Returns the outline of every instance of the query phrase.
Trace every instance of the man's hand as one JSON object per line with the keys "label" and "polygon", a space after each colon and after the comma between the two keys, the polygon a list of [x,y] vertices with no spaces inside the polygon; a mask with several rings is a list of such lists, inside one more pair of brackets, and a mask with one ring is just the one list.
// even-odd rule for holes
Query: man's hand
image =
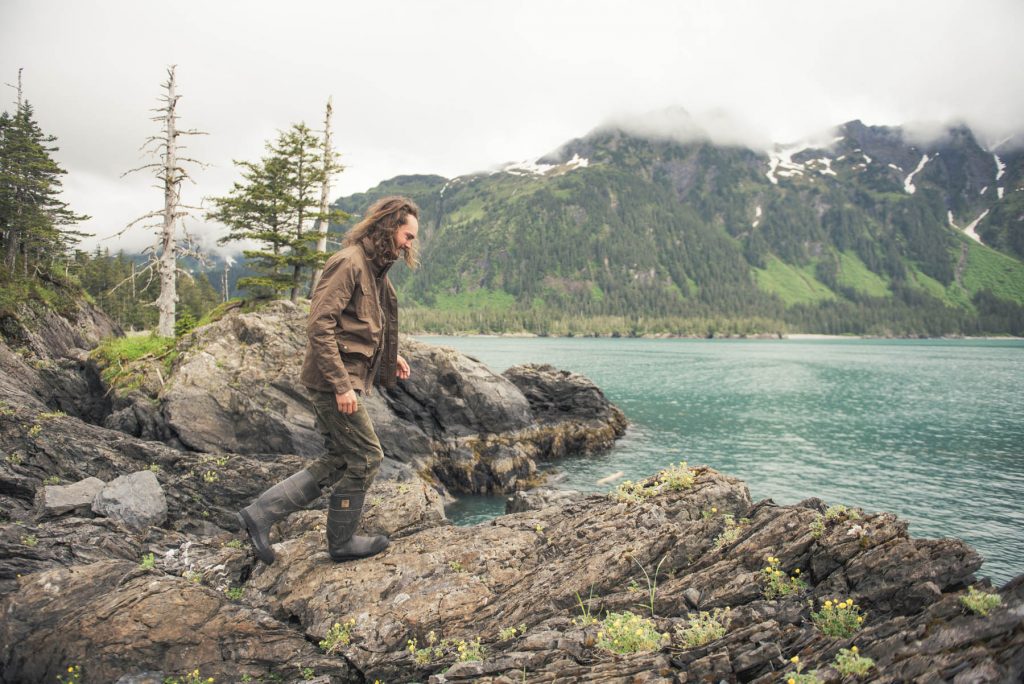
{"label": "man's hand", "polygon": [[356,412],[358,408],[358,399],[355,390],[351,389],[343,394],[336,394],[336,400],[338,411],[343,414],[352,414]]}
{"label": "man's hand", "polygon": [[397,365],[396,376],[400,379],[408,379],[411,374],[411,370],[407,361],[399,354],[397,357]]}

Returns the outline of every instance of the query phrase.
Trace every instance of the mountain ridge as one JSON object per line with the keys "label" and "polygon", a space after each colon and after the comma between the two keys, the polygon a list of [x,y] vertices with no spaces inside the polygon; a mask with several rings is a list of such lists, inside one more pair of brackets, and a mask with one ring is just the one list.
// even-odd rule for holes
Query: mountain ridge
{"label": "mountain ridge", "polygon": [[646,322],[621,332],[703,334],[706,321],[745,321],[732,332],[785,331],[898,335],[1017,333],[1024,331],[1024,198],[1021,194],[1024,156],[1018,149],[1000,154],[983,149],[967,126],[955,126],[928,143],[913,140],[899,127],[867,126],[856,120],[839,127],[830,144],[778,146],[765,153],[742,146],[636,136],[618,127],[601,127],[536,160],[450,179],[433,175],[397,176],[366,192],[339,199],[334,205],[348,212],[361,212],[372,199],[387,194],[408,194],[422,206],[423,269],[395,276],[415,321],[431,331],[476,330],[564,333],[589,332],[583,320],[601,317]]}

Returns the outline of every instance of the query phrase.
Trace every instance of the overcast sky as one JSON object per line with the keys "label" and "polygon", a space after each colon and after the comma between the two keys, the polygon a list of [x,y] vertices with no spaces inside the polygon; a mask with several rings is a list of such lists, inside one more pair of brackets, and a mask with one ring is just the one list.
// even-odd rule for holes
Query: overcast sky
{"label": "overcast sky", "polygon": [[[333,96],[335,140],[347,169],[335,179],[334,197],[362,191],[400,173],[432,173],[453,176],[539,156],[609,120],[630,118],[673,107],[684,108],[725,140],[765,147],[769,141],[788,142],[855,118],[874,125],[964,120],[989,141],[1024,129],[1024,1],[860,0],[645,1],[555,0],[493,2],[486,0],[329,1],[185,0],[0,0],[0,83],[15,83],[18,67],[24,67],[24,91],[45,131],[58,137],[58,159],[66,169],[65,200],[94,218],[79,227],[103,237],[114,233],[135,216],[160,207],[162,195],[145,176],[119,176],[144,162],[138,148],[157,127],[150,119],[169,65],[177,64],[180,124],[210,133],[190,140],[190,154],[212,165],[194,173],[197,184],[184,189],[186,202],[226,193],[238,175],[232,159],[256,160],[276,131],[301,120],[319,129],[327,96]],[[140,230],[99,244],[137,250],[153,240]],[[14,90],[3,87],[4,108],[13,110]],[[217,228],[193,219],[192,228],[212,234]]]}

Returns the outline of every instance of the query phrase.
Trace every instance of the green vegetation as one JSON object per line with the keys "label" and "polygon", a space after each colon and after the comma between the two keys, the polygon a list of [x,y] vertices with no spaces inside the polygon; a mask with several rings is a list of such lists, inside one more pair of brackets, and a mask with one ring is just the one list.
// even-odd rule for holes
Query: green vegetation
{"label": "green vegetation", "polygon": [[986,616],[991,610],[1001,605],[1002,601],[1001,597],[997,594],[984,592],[972,586],[968,588],[967,594],[960,597],[960,601],[963,606],[977,615]]}
{"label": "green vegetation", "polygon": [[151,334],[107,339],[91,353],[101,370],[101,376],[107,385],[121,391],[127,391],[137,388],[141,385],[150,366],[147,362],[158,363],[164,378],[169,377],[173,363],[177,356],[176,339],[160,337]]}
{"label": "green vegetation", "polygon": [[138,567],[143,570],[151,570],[155,568],[155,557],[154,553],[146,553],[148,554],[143,554],[142,559]]}
{"label": "green vegetation", "polygon": [[319,642],[319,647],[327,654],[334,654],[338,653],[351,643],[352,636],[351,631],[355,624],[355,619],[350,619],[344,623],[334,623],[325,636],[325,638]]}
{"label": "green vegetation", "polygon": [[813,267],[808,266],[800,268],[785,263],[774,257],[768,259],[765,269],[754,269],[758,286],[767,292],[773,293],[779,296],[785,304],[790,305],[800,303],[812,303],[835,298],[835,294],[815,278]]}
{"label": "green vegetation", "polygon": [[822,684],[822,680],[817,675],[817,669],[806,673],[803,672],[803,665],[800,661],[799,656],[792,656],[789,661],[796,666],[794,670],[783,674],[784,680],[787,684]]}
{"label": "green vegetation", "polygon": [[768,563],[762,571],[762,578],[763,585],[762,592],[764,597],[769,600],[789,596],[803,591],[807,588],[807,584],[800,576],[800,568],[795,569],[792,575],[788,575],[778,567],[780,562],[777,557],[768,557]]}
{"label": "green vegetation", "polygon": [[427,636],[426,645],[421,649],[416,638],[408,639],[407,644],[407,649],[417,664],[426,665],[453,656],[459,662],[482,661],[485,653],[479,636],[470,641],[459,639],[438,639],[435,631],[430,631]]}
{"label": "green vegetation", "polygon": [[837,277],[838,284],[869,296],[878,297],[886,297],[891,294],[886,279],[871,270],[854,254],[839,253],[839,267]]}
{"label": "green vegetation", "polygon": [[689,625],[684,629],[680,627],[676,627],[676,637],[686,649],[703,646],[724,636],[728,630],[729,620],[729,609],[716,608],[713,612],[701,611],[696,614],[688,614]]}
{"label": "green vegetation", "polygon": [[811,618],[816,627],[825,635],[833,637],[848,638],[854,635],[861,627],[865,618],[865,614],[861,614],[859,606],[853,603],[852,598],[844,601],[834,601],[829,599],[824,601],[820,611],[811,613]]}
{"label": "green vegetation", "polygon": [[616,653],[625,654],[656,650],[669,640],[669,635],[659,633],[653,621],[630,612],[619,613],[609,612],[600,624],[600,628],[597,634],[597,647]]}
{"label": "green vegetation", "polygon": [[873,659],[859,655],[858,647],[854,645],[848,649],[844,648],[838,652],[832,664],[835,669],[844,677],[854,676],[859,678],[865,676],[875,665]]}
{"label": "green vegetation", "polygon": [[679,491],[692,488],[695,478],[695,473],[687,467],[686,461],[682,461],[678,465],[672,464],[652,478],[635,483],[628,480],[620,484],[610,495],[615,500],[628,503],[638,503],[668,491]]}

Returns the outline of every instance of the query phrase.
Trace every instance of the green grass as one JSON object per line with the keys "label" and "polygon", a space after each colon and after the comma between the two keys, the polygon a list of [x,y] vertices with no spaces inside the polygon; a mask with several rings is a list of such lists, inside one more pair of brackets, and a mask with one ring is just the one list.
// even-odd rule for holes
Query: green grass
{"label": "green grass", "polygon": [[123,390],[129,390],[138,387],[146,370],[139,368],[133,368],[133,364],[148,356],[162,360],[164,376],[169,376],[171,366],[177,355],[175,348],[175,338],[150,335],[140,335],[131,337],[109,338],[101,343],[91,354],[101,368],[102,379],[107,385]]}
{"label": "green grass", "polygon": [[968,247],[967,266],[963,274],[963,284],[971,296],[982,290],[988,290],[1001,299],[1024,303],[1024,263],[1014,258],[971,241]]}
{"label": "green grass", "polygon": [[754,269],[755,278],[759,289],[778,295],[787,306],[802,303],[812,303],[836,298],[834,293],[814,277],[814,265],[798,267],[787,264],[774,257],[770,257],[764,269]]}
{"label": "green grass", "polygon": [[457,313],[462,313],[474,311],[492,311],[497,312],[510,310],[515,304],[515,297],[507,292],[484,289],[473,290],[461,292],[455,295],[443,294],[437,295],[433,309]]}
{"label": "green grass", "polygon": [[887,297],[891,295],[886,279],[871,271],[855,254],[839,253],[839,270],[837,281],[840,285],[846,286],[865,294],[876,297]]}

